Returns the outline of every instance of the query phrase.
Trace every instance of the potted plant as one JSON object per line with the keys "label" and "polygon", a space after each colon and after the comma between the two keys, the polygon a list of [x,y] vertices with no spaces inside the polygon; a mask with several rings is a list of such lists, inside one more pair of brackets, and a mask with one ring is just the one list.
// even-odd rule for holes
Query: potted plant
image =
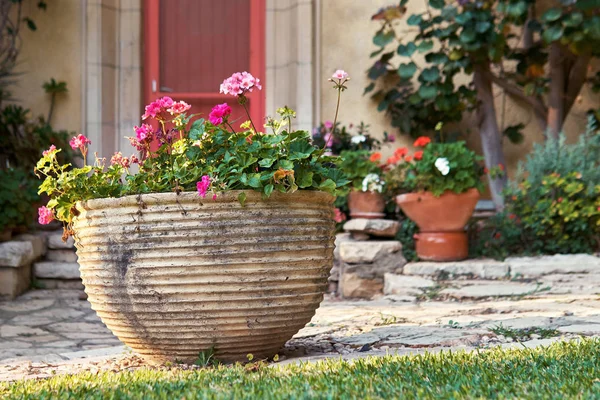
{"label": "potted plant", "polygon": [[381,157],[381,153],[365,150],[345,150],[340,154],[339,163],[339,167],[345,174],[352,183],[347,196],[347,202],[351,218],[360,218],[375,219],[384,217],[385,204],[385,200],[382,194],[385,186],[385,182],[382,176],[383,172],[379,163]]}
{"label": "potted plant", "polygon": [[[334,236],[333,204],[335,191],[349,182],[337,168],[330,168],[335,159],[312,145],[310,133],[291,129],[294,112],[286,107],[278,109],[281,120],[267,119],[267,132],[258,131],[251,119],[236,127],[230,118],[231,108],[225,103],[214,106],[208,121],[188,113],[190,105],[164,97],[147,106],[141,119],[154,121],[156,128],[147,123],[135,128],[136,136],[129,139],[140,153],[127,158],[117,152],[109,162],[97,158],[93,165],[87,165],[88,139],[82,135],[73,138],[70,146],[82,152],[84,160],[82,169],[59,164],[55,155],[60,151],[52,146],[38,163],[37,171],[46,177],[39,190],[52,198],[40,211],[40,219],[47,222],[55,218],[65,222],[65,235],[74,235],[83,282],[90,303],[105,324],[122,341],[151,362],[179,361],[192,363],[205,351],[222,361],[242,361],[250,353],[257,357],[271,357],[300,329],[310,320],[323,297],[333,260]],[[261,89],[259,80],[247,72],[234,74],[221,84],[221,92],[234,96],[247,112],[248,92]],[[339,96],[349,78],[345,72],[338,70],[332,79]],[[132,174],[129,168],[138,163],[139,171]]]}
{"label": "potted plant", "polygon": [[479,193],[483,187],[481,179],[483,170],[479,163],[483,159],[467,148],[464,141],[448,143],[432,143],[428,137],[418,137],[413,146],[422,149],[409,156],[407,148],[400,148],[388,161],[389,168],[388,179],[399,182],[398,186],[403,193],[396,196],[396,202],[408,218],[414,221],[421,231],[415,235],[417,253],[420,259],[435,261],[445,261],[465,259],[468,255],[468,244],[465,226],[471,216],[479,198]]}

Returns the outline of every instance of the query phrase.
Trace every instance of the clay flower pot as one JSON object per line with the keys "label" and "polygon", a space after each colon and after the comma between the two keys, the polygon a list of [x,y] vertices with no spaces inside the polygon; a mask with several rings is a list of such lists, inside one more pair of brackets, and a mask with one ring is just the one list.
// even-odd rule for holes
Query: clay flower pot
{"label": "clay flower pot", "polygon": [[479,198],[479,193],[477,189],[473,188],[461,194],[447,192],[438,197],[429,192],[409,193],[396,196],[396,201],[406,216],[415,222],[420,229],[420,233],[415,236],[417,253],[421,259],[435,261],[448,261],[464,259],[468,256],[468,244],[465,227],[474,210]]}
{"label": "clay flower pot", "polygon": [[353,218],[379,219],[384,217],[385,203],[384,197],[379,192],[365,192],[356,190],[352,190],[348,196],[349,215]]}
{"label": "clay flower pot", "polygon": [[238,190],[221,194],[216,200],[202,199],[195,193],[167,193],[91,200],[78,204],[79,215],[73,224],[82,279],[92,307],[110,330],[123,342],[150,362],[182,361],[192,364],[201,352],[213,348],[216,359],[227,362],[246,360],[249,353],[258,358],[271,357],[279,351],[283,344],[309,322],[323,298],[333,260],[334,239],[333,196],[322,192],[302,191],[291,194],[273,193],[269,199],[263,201],[259,192],[246,191],[247,199],[243,208],[237,200]]}

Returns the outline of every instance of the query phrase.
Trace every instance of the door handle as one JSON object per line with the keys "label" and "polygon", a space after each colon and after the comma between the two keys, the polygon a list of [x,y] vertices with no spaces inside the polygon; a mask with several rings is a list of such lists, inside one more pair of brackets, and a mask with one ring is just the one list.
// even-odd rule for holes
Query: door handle
{"label": "door handle", "polygon": [[161,86],[160,89],[161,92],[165,92],[169,93],[173,92],[173,89],[163,86]]}

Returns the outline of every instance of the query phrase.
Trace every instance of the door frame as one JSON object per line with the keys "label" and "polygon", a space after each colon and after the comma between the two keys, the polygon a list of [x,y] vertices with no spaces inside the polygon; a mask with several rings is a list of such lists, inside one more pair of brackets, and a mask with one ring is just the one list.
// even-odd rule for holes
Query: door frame
{"label": "door frame", "polygon": [[[169,92],[160,92],[160,51],[159,46],[160,42],[159,29],[159,0],[144,0],[143,7],[143,74],[142,93],[144,104],[148,104],[158,97],[169,96]],[[266,0],[249,0],[250,4],[250,30],[249,35],[250,49],[249,72],[261,80],[263,88],[261,96],[254,96],[251,100],[250,114],[254,122],[262,127],[265,115],[266,81],[266,31],[265,27],[266,19]],[[212,94],[194,93],[178,93],[183,98],[174,100],[199,99],[214,99],[216,103],[231,100],[231,95],[216,93]],[[224,75],[223,79],[228,78]]]}

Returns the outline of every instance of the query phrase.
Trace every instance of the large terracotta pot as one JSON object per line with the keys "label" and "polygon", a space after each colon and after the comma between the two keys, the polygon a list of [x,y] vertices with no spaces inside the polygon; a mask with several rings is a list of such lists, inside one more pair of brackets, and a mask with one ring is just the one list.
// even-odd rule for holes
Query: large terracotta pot
{"label": "large terracotta pot", "polygon": [[349,213],[352,218],[356,218],[377,219],[385,217],[384,211],[385,209],[385,200],[381,194],[376,192],[365,192],[356,190],[352,190],[348,196],[348,203]]}
{"label": "large terracotta pot", "polygon": [[236,190],[219,196],[216,200],[200,198],[197,193],[179,193],[151,194],[113,199],[97,199],[78,204],[79,215],[74,222],[76,245],[82,279],[92,307],[110,330],[123,342],[149,361],[162,362],[178,360],[189,363],[194,362],[200,352],[214,347],[215,357],[223,362],[245,360],[249,352],[258,358],[274,356],[282,345],[310,321],[323,298],[333,260],[334,237],[333,196],[322,192],[302,191],[291,194],[273,193],[269,199],[262,201],[260,193],[248,191],[245,207],[239,204]]}
{"label": "large terracotta pot", "polygon": [[396,196],[396,201],[406,216],[415,222],[420,229],[420,233],[415,235],[416,243],[416,250],[419,257],[424,260],[439,261],[448,261],[464,259],[468,256],[468,242],[465,227],[473,212],[479,198],[479,191],[474,188],[460,194],[446,192],[437,198],[430,192],[409,193]]}

